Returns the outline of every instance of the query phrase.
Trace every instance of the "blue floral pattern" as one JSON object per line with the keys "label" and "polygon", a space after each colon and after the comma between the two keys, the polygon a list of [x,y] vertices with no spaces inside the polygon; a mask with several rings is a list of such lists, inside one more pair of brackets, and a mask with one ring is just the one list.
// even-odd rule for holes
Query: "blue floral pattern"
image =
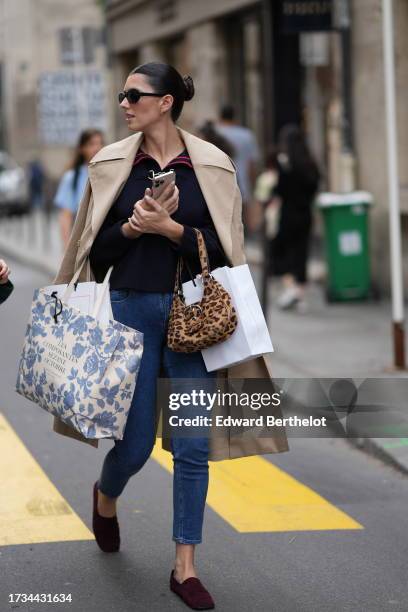
{"label": "blue floral pattern", "polygon": [[16,387],[17,392],[36,403],[88,438],[103,438],[122,439],[136,383],[143,351],[143,333],[112,320],[108,325],[102,325],[95,319],[64,303],[55,323],[55,299],[39,288],[34,293],[33,301],[18,372]]}

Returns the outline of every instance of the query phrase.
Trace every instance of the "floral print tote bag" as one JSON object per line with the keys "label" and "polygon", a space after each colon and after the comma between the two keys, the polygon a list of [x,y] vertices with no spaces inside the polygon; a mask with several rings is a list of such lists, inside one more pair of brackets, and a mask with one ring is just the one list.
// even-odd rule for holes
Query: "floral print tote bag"
{"label": "floral print tote bag", "polygon": [[[67,303],[79,273],[79,269],[60,300],[56,292],[48,292],[44,289],[36,289],[34,295],[17,377],[16,389],[18,393],[38,404],[44,409],[78,431],[87,438],[101,438],[122,439],[136,383],[143,351],[143,333],[111,319],[107,324],[100,321],[98,317],[105,292],[102,288],[92,314],[85,314]],[[108,283],[111,268],[105,277],[104,284]]]}

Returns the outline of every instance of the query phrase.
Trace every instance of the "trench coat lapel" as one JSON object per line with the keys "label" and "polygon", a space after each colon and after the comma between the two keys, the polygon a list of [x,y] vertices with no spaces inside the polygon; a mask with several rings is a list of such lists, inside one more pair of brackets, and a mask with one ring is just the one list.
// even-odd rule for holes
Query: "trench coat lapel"
{"label": "trench coat lapel", "polygon": [[[235,184],[234,179],[234,168],[231,162],[225,161],[225,157],[221,152],[205,143],[200,139],[185,131],[178,128],[190,157],[196,176],[226,255],[230,261],[232,256],[231,220],[232,220]],[[122,189],[132,169],[133,161],[142,141],[143,133],[137,133],[132,136],[117,143],[106,151],[103,150],[95,156],[89,165],[89,178],[92,189],[94,204],[91,220],[92,229],[91,236],[95,238],[110,208]],[[90,249],[92,241],[83,245],[84,252]]]}
{"label": "trench coat lapel", "polygon": [[234,167],[214,146],[214,150],[207,146],[203,148],[202,143],[203,141],[187,132],[180,130],[195,171],[196,176],[225,253],[228,259],[232,261],[232,249],[231,226],[233,211],[235,186]]}
{"label": "trench coat lapel", "polygon": [[118,147],[110,147],[107,152],[102,151],[93,158],[89,165],[88,172],[95,204],[92,213],[91,221],[92,229],[92,238],[95,238],[110,208],[122,189],[131,171],[134,159],[142,139],[142,134],[138,133],[117,143]]}

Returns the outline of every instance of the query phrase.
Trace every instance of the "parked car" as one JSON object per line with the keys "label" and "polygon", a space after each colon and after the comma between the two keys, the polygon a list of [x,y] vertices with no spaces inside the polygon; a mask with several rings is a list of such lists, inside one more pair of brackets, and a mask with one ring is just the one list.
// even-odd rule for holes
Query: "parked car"
{"label": "parked car", "polygon": [[6,152],[0,150],[0,216],[22,215],[30,211],[29,184],[27,174],[24,168],[20,167]]}

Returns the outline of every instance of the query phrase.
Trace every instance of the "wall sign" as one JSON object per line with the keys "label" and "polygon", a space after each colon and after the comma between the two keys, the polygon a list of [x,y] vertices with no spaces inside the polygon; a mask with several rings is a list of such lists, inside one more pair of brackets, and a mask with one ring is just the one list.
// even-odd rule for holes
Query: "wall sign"
{"label": "wall sign", "polygon": [[333,0],[281,0],[281,27],[283,31],[289,33],[309,31],[326,31],[332,29],[333,5]]}
{"label": "wall sign", "polygon": [[54,72],[46,72],[41,75],[39,81],[39,121],[41,141],[45,144],[54,145],[66,145],[71,146],[75,144],[80,131],[86,128],[97,128],[103,131],[107,130],[106,96],[105,80],[102,72],[97,70],[82,70],[78,71],[63,70]]}
{"label": "wall sign", "polygon": [[162,24],[173,20],[176,18],[178,13],[177,8],[177,4],[176,0],[161,0],[157,6],[157,19],[158,23]]}

